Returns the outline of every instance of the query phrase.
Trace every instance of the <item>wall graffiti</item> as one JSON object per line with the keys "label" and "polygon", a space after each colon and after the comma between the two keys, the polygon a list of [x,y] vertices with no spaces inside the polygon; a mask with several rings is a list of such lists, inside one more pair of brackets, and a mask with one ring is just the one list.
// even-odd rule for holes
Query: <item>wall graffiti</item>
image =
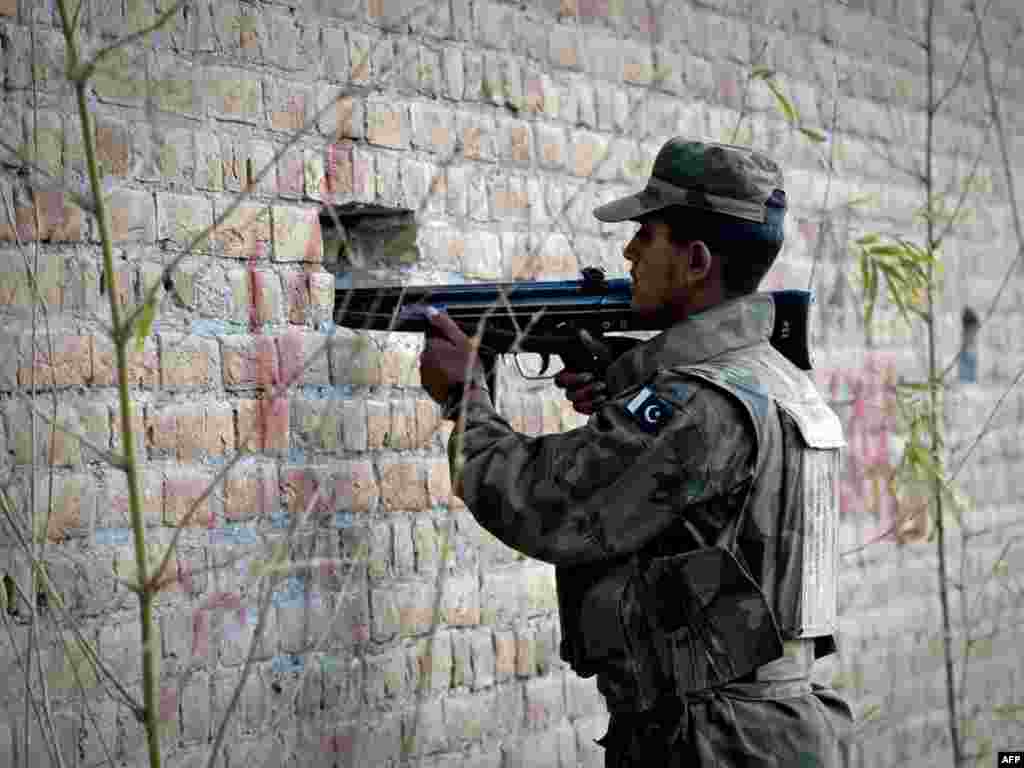
{"label": "wall graffiti", "polygon": [[843,421],[847,446],[843,453],[843,467],[840,485],[840,513],[844,520],[868,523],[862,535],[864,542],[876,539],[904,540],[913,536],[912,526],[896,523],[901,513],[899,500],[891,492],[891,482],[900,460],[895,444],[897,428],[894,363],[890,356],[883,354],[869,354],[861,366],[854,368],[825,368],[817,373],[819,386]]}

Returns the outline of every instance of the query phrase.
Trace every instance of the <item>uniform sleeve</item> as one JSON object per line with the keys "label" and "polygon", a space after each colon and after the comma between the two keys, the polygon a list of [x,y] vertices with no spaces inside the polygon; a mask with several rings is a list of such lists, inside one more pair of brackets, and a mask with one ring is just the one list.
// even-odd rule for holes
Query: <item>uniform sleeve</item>
{"label": "uniform sleeve", "polygon": [[688,508],[727,492],[749,477],[755,451],[752,432],[739,405],[702,383],[677,381],[655,392],[671,413],[653,430],[629,409],[633,395],[607,402],[585,426],[565,433],[532,437],[515,432],[483,395],[467,401],[464,431],[454,430],[449,445],[454,487],[478,522],[506,544],[534,558],[560,565],[572,565],[626,554],[638,550],[678,521]]}

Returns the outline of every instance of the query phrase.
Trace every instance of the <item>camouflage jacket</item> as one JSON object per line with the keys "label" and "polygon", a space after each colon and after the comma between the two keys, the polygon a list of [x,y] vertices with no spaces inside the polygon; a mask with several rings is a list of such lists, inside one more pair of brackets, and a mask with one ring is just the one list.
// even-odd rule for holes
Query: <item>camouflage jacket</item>
{"label": "camouflage jacket", "polygon": [[[456,489],[480,524],[518,551],[557,565],[563,656],[583,675],[595,674],[612,711],[644,711],[669,685],[682,694],[739,677],[782,654],[782,639],[818,634],[826,638],[821,650],[828,653],[835,596],[814,594],[823,588],[819,577],[805,573],[806,545],[803,490],[807,478],[823,486],[817,492],[833,499],[841,432],[836,418],[820,398],[809,379],[768,344],[775,316],[771,296],[759,294],[720,304],[669,329],[618,358],[607,373],[609,399],[585,426],[562,434],[529,437],[514,432],[483,395],[467,401],[463,435],[456,429],[449,447]],[[834,529],[818,539],[817,564],[834,568]],[[808,448],[821,447],[828,472],[807,473]],[[825,609],[807,610],[816,596]]]}

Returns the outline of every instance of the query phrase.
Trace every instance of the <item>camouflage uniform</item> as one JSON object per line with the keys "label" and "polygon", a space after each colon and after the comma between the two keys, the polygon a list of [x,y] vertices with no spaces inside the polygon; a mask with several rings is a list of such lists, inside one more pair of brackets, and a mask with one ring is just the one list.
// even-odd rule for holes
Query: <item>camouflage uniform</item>
{"label": "camouflage uniform", "polygon": [[835,519],[823,516],[825,529],[814,530],[810,516],[818,503],[833,512],[842,429],[807,377],[769,344],[775,318],[771,296],[756,294],[717,305],[678,324],[621,356],[607,371],[608,399],[585,426],[563,434],[530,437],[515,433],[482,393],[466,397],[463,430],[455,430],[449,447],[456,490],[480,523],[505,543],[530,556],[556,565],[564,657],[581,676],[595,675],[612,717],[604,744],[607,766],[842,766],[841,745],[852,719],[848,708],[834,693],[809,684],[808,673],[815,658],[833,651],[834,594],[819,569],[835,568]]}

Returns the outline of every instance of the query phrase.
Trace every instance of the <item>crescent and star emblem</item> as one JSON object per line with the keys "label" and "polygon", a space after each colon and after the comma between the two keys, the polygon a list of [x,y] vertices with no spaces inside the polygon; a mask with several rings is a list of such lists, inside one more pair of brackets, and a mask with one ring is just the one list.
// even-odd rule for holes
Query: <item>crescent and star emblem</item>
{"label": "crescent and star emblem", "polygon": [[655,423],[660,419],[661,411],[658,405],[652,404],[647,407],[644,412],[644,418],[649,423]]}

